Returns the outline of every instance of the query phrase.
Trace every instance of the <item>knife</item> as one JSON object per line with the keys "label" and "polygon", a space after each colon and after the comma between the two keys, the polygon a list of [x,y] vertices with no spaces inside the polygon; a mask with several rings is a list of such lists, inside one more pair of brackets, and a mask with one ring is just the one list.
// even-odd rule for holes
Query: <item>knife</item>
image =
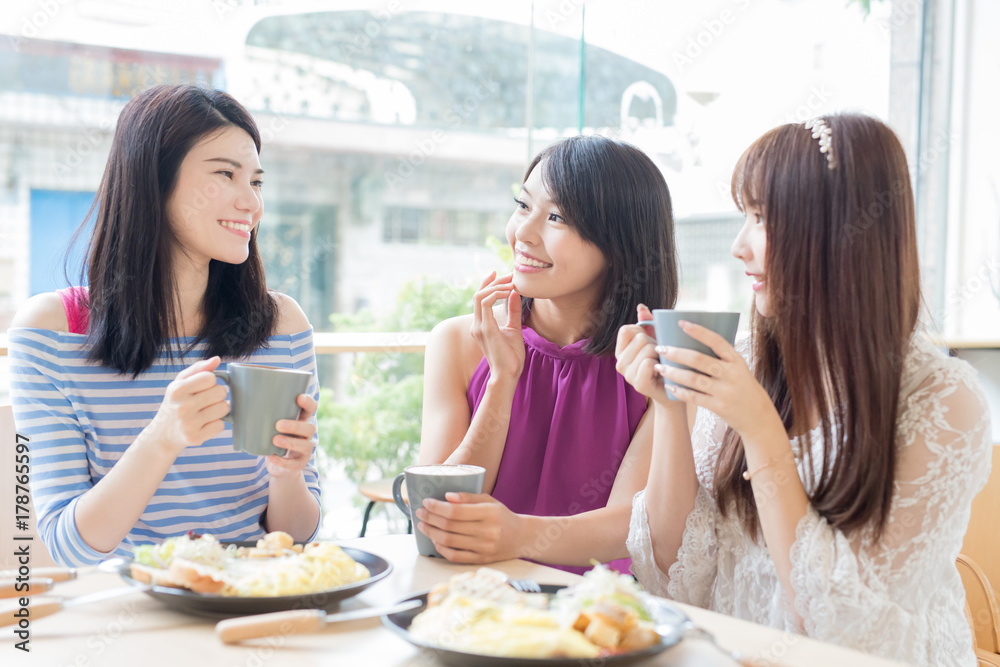
{"label": "knife", "polygon": [[[136,586],[131,585],[70,598],[43,597],[32,598],[29,604],[25,607],[18,606],[0,611],[0,627],[16,625],[24,618],[28,618],[33,621],[53,614],[65,608],[101,601],[151,589],[151,586]],[[23,610],[27,610],[26,616]]]}
{"label": "knife", "polygon": [[105,572],[119,575],[126,561],[121,558],[111,558],[93,566],[87,566],[83,568],[71,567],[47,567],[31,568],[27,575],[29,585],[27,590],[18,590],[18,584],[23,583],[23,579],[18,578],[19,570],[0,571],[0,598],[14,598],[27,597],[50,591],[56,583],[74,580],[89,572]]}
{"label": "knife", "polygon": [[49,591],[53,588],[55,581],[50,578],[38,578],[33,577],[20,580],[11,578],[11,579],[0,580],[0,598],[16,598],[27,597]]}
{"label": "knife", "polygon": [[244,640],[275,635],[302,634],[319,631],[328,624],[337,622],[355,620],[397,613],[417,608],[423,604],[420,600],[412,600],[390,606],[369,608],[330,614],[320,609],[308,609],[277,612],[223,620],[216,624],[216,633],[222,642],[228,644],[237,643]]}
{"label": "knife", "polygon": [[[54,582],[63,582],[77,579],[80,573],[78,568],[56,567],[38,567],[30,569],[30,576],[43,578],[52,580]],[[5,570],[0,572],[0,579],[6,580],[16,578],[18,574],[18,570]]]}

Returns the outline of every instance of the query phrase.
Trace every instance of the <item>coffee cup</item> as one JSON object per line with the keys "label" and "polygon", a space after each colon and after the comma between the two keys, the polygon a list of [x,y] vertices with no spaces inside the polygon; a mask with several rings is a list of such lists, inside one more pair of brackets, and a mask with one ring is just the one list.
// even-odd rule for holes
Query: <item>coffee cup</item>
{"label": "coffee cup", "polygon": [[[734,345],[739,320],[739,312],[688,311],[661,309],[652,310],[652,320],[643,320],[638,322],[639,325],[654,327],[657,345],[694,350],[713,357],[718,358],[710,348],[690,336],[680,328],[678,323],[683,320],[698,324],[715,332]],[[694,370],[684,365],[668,361],[664,355],[660,355],[660,363],[688,370]],[[669,380],[664,378],[665,386],[680,386]],[[671,392],[667,392],[669,400],[680,400]]]}
{"label": "coffee cup", "polygon": [[[395,479],[393,485],[393,498],[400,510],[410,518],[415,526],[418,522],[414,512],[422,506],[424,499],[430,498],[445,501],[445,493],[453,492],[482,493],[486,470],[481,466],[458,464],[429,464],[406,467]],[[413,530],[420,555],[442,557],[431,540],[418,530]],[[405,480],[409,506],[402,496],[402,485]]]}
{"label": "coffee cup", "polygon": [[213,373],[230,387],[230,412],[222,419],[232,424],[234,449],[260,456],[273,455],[284,456],[288,450],[273,445],[272,440],[277,435],[276,422],[282,419],[297,420],[301,411],[296,402],[298,396],[307,391],[312,375],[307,371],[241,363],[228,363],[226,370],[217,370]]}

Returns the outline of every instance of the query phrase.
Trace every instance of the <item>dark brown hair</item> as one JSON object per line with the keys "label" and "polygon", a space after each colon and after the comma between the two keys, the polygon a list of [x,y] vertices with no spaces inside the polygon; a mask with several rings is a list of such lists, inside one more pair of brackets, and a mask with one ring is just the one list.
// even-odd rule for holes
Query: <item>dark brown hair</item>
{"label": "dark brown hair", "polygon": [[[678,295],[678,270],[670,193],[661,172],[645,153],[630,144],[595,135],[572,137],[553,144],[538,154],[526,170],[524,180],[541,164],[543,182],[566,221],[583,239],[597,246],[606,258],[608,270],[600,305],[594,310],[594,329],[584,350],[590,354],[607,357],[614,353],[618,330],[623,325],[636,322],[636,306],[641,302],[652,308],[673,308]],[[532,298],[523,298],[523,318],[530,314]]]}
{"label": "dark brown hair", "polygon": [[[751,347],[755,376],[771,397],[788,431],[808,431],[809,407],[819,410],[823,443],[821,462],[812,461],[807,433],[803,450],[807,470],[818,471],[808,488],[812,505],[831,525],[847,532],[870,525],[880,535],[888,518],[895,474],[896,430],[903,357],[917,320],[920,301],[919,272],[913,197],[904,150],[894,133],[882,122],[864,115],[846,114],[823,117],[832,134],[833,169],[810,132],[801,125],[784,125],[768,132],[751,145],[736,164],[731,185],[733,197],[741,211],[752,205],[762,211],[767,239],[765,264],[771,313],[766,319],[755,311],[751,318]],[[741,478],[747,463],[739,435],[729,428],[724,439],[715,471],[716,498],[723,514],[734,508],[745,528],[755,537],[760,523],[750,483]]]}
{"label": "dark brown hair", "polygon": [[[161,85],[143,91],[126,104],[119,117],[109,157],[91,215],[97,210],[86,269],[89,285],[90,326],[89,331],[90,359],[134,377],[151,367],[162,349],[174,354],[168,338],[179,334],[176,319],[176,289],[171,256],[178,243],[167,215],[167,202],[174,188],[181,162],[198,140],[227,127],[240,127],[250,135],[259,154],[261,141],[257,126],[246,109],[227,93],[186,85]],[[249,242],[249,259],[238,265],[211,260],[204,304],[204,327],[194,342],[207,341],[207,356],[243,357],[266,344],[277,317],[277,304],[268,292],[255,227]]]}

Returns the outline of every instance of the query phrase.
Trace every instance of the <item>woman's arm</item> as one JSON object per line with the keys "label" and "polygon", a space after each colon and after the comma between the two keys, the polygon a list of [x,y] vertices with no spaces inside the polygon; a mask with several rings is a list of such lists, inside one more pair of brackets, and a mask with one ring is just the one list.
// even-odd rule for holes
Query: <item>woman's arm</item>
{"label": "woman's arm", "polygon": [[[269,474],[268,497],[265,525],[268,531],[280,530],[289,533],[297,541],[310,541],[318,531],[321,513],[317,487],[311,489],[306,477],[318,480],[313,452],[318,441],[315,415],[319,397],[319,385],[316,375],[315,353],[310,335],[308,349],[298,353],[295,368],[313,373],[307,393],[299,395],[297,403],[301,409],[298,420],[280,420],[275,427],[280,435],[274,437],[273,444],[288,451],[284,456],[270,455],[266,457],[266,466]],[[285,295],[275,293],[279,310],[275,334],[280,335],[293,335],[312,329],[308,319],[295,300]]]}
{"label": "woman's arm", "polygon": [[[32,488],[40,515],[40,528],[54,558],[70,566],[94,563],[118,546],[141,515],[178,454],[188,445],[199,444],[223,431],[222,417],[227,411],[224,388],[218,387],[211,371],[219,364],[218,358],[200,361],[185,369],[167,388],[166,396],[154,419],[137,437],[108,474],[95,485],[90,475],[85,438],[72,405],[62,391],[58,368],[51,363],[57,352],[35,341],[12,344],[11,359],[17,375],[11,387],[17,415],[32,440],[32,457],[58,457],[60,463],[42,477],[44,468],[36,465]],[[66,331],[66,318],[58,294],[35,296],[16,315],[11,328]],[[54,475],[64,482],[56,486],[46,481]]]}
{"label": "woman's arm", "polygon": [[664,350],[665,356],[671,361],[695,370],[686,370],[670,366],[660,367],[660,374],[678,384],[669,388],[679,399],[705,408],[717,415],[741,436],[747,460],[747,467],[764,538],[789,601],[794,608],[795,592],[791,580],[791,561],[789,552],[796,538],[796,528],[809,509],[809,500],[798,473],[787,432],[769,396],[756,379],[743,357],[723,338],[707,328],[691,323],[681,323],[681,327],[687,334],[708,346],[719,358],[714,358],[693,350],[673,348]]}
{"label": "woman's arm", "polygon": [[[644,505],[648,508],[648,524],[654,560],[660,570],[665,574],[676,560],[682,541],[687,518],[694,507],[699,485],[692,452],[690,424],[693,424],[695,407],[668,398],[661,377],[655,370],[660,358],[655,349],[655,341],[644,328],[637,325],[628,325],[620,328],[616,350],[617,369],[635,389],[649,398],[653,406],[654,422],[653,445]],[[638,320],[652,320],[651,313],[643,304],[637,308]]]}
{"label": "woman's arm", "polygon": [[[474,297],[474,312],[472,317],[453,318],[437,325],[429,338],[425,355],[423,413],[419,462],[480,465],[486,469],[483,493],[491,493],[494,488],[507,437],[514,394],[523,365],[525,353],[521,329],[520,297],[513,290],[509,275],[495,279],[492,273]],[[470,374],[470,362],[478,363],[484,355],[490,364],[490,375],[484,395],[474,416],[470,414],[466,395]],[[492,306],[501,298],[509,298],[506,324],[502,328],[496,321]]]}

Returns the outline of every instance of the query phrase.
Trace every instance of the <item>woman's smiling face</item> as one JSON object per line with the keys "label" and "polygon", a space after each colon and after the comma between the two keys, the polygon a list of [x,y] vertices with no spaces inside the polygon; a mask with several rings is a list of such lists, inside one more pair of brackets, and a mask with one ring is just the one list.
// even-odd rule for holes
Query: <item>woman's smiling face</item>
{"label": "woman's smiling face", "polygon": [[507,225],[506,236],[514,254],[514,285],[523,296],[544,299],[557,299],[563,297],[583,297],[595,305],[602,295],[607,269],[606,258],[597,246],[583,239],[561,214],[542,179],[543,162],[536,165],[522,186],[521,192],[515,200],[517,206]]}
{"label": "woman's smiling face", "polygon": [[227,127],[203,138],[194,145],[184,158],[179,168],[173,189],[167,201],[167,216],[184,255],[196,264],[207,264],[212,259],[238,265],[247,259],[252,229],[259,223],[263,212],[262,185],[262,171],[254,142],[247,132],[237,127]]}

